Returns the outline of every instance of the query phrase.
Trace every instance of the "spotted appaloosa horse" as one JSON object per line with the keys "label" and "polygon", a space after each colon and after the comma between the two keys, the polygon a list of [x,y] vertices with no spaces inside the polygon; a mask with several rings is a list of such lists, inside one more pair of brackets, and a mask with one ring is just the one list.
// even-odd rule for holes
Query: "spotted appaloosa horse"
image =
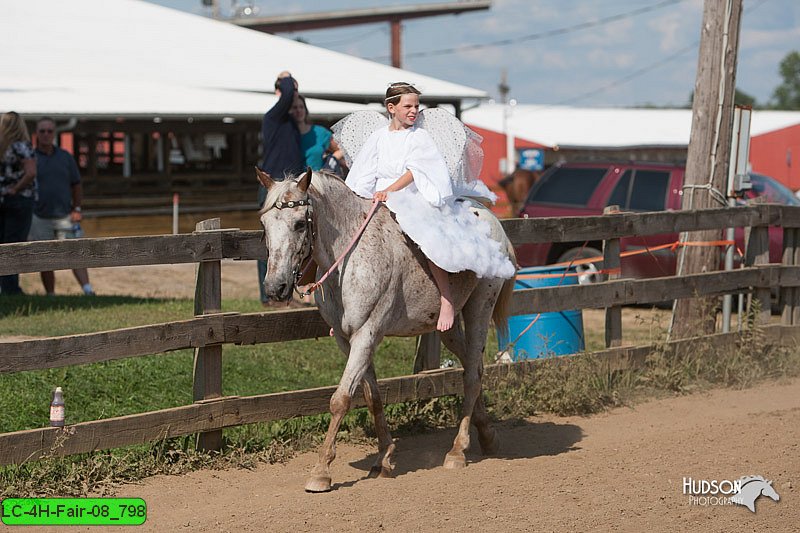
{"label": "spotted appaloosa horse", "polygon": [[[370,475],[392,476],[394,446],[385,417],[373,363],[373,354],[384,336],[416,336],[436,329],[440,299],[425,256],[407,239],[384,205],[375,213],[357,243],[347,254],[344,261],[324,283],[324,299],[319,290],[314,294],[321,314],[332,329],[337,343],[348,359],[338,387],[330,400],[331,422],[316,465],[305,487],[311,493],[331,490],[330,464],[335,459],[335,439],[343,417],[349,409],[356,388],[361,383],[369,410],[374,418],[380,453]],[[309,171],[302,176],[275,183],[266,173],[257,170],[258,178],[269,192],[259,217],[265,230],[268,263],[264,286],[269,298],[281,301],[289,300],[302,262],[311,252],[320,273],[325,272],[346,249],[371,207],[371,202],[355,195],[340,179],[329,174]],[[492,454],[498,450],[498,438],[489,423],[481,392],[482,358],[491,318],[501,328],[505,328],[514,280],[478,278],[470,271],[450,275],[451,290],[456,309],[464,322],[441,334],[444,344],[458,356],[463,366],[464,399],[459,429],[452,448],[445,456],[444,467],[453,468],[466,466],[465,451],[470,444],[469,428],[471,423],[476,426],[483,454]],[[493,237],[500,241],[514,263],[513,249],[496,218],[487,209],[474,209],[491,226]]]}

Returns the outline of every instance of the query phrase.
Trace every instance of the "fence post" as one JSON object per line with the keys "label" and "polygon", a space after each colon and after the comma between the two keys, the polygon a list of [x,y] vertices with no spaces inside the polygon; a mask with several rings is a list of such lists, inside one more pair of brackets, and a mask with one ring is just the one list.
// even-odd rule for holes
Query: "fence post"
{"label": "fence post", "polygon": [[[193,401],[212,399],[222,397],[222,344],[195,348],[193,375]],[[221,264],[219,260],[202,262],[198,264],[196,288],[194,304],[194,312],[196,316],[221,312]],[[200,433],[197,440],[197,448],[203,450],[220,450],[222,446],[222,429]],[[221,229],[221,223],[219,218],[214,218],[197,223],[195,231],[199,232]]]}
{"label": "fence post", "polygon": [[[791,322],[794,326],[800,324],[800,287],[793,287],[790,293],[792,305],[792,318]],[[794,235],[793,265],[800,265],[800,228],[790,228]]]}
{"label": "fence post", "polygon": [[[749,267],[752,266],[764,265],[769,263],[769,239],[768,226],[759,226],[751,227],[747,241],[745,257],[745,265]],[[771,316],[771,298],[770,287],[753,287],[753,291],[751,302],[754,299],[760,302],[760,314],[756,319],[756,323],[761,324],[768,324]]]}
{"label": "fence post", "polygon": [[[781,323],[784,325],[792,325],[794,320],[795,292],[795,287],[785,287],[781,286],[779,294],[780,299],[779,301],[782,308]],[[797,230],[786,226],[783,230],[783,243],[782,264],[786,266],[791,266],[796,264],[795,259],[797,243]]]}
{"label": "fence post", "polygon": [[413,373],[418,373],[427,370],[431,370],[440,368],[441,362],[441,346],[440,337],[438,331],[434,331],[417,337],[416,344],[416,352]]}
{"label": "fence post", "polygon": [[[622,324],[621,315],[622,307],[618,305],[607,307],[605,311],[605,344],[607,348],[621,346],[622,342]],[[603,241],[603,269],[608,270],[620,268],[620,238],[608,239]],[[614,214],[619,213],[619,205],[607,206],[604,210],[604,214]],[[620,279],[620,274],[608,273],[608,280]]]}

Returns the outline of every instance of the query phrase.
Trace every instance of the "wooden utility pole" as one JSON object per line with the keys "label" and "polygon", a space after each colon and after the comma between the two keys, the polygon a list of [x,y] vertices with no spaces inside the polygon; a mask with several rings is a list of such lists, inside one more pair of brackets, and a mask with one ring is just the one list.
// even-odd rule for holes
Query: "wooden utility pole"
{"label": "wooden utility pole", "polygon": [[[731,140],[738,44],[743,0],[705,0],[697,71],[692,110],[692,122],[683,193],[682,208],[688,210],[725,206],[726,184]],[[716,303],[713,298],[676,300],[674,305],[670,337],[679,338],[714,332],[716,319],[715,314]],[[720,262],[720,248],[709,246],[705,247],[682,247],[679,253],[677,275],[684,275],[718,270]],[[702,231],[681,234],[681,242],[703,242],[720,240],[721,231]]]}

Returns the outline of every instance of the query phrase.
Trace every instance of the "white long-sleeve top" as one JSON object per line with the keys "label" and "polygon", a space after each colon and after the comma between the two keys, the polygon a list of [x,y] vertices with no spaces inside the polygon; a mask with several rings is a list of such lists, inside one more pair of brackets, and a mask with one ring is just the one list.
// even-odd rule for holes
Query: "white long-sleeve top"
{"label": "white long-sleeve top", "polygon": [[516,270],[499,242],[492,239],[489,225],[474,215],[468,204],[456,199],[445,161],[428,131],[417,127],[394,131],[381,126],[365,142],[355,159],[346,180],[347,185],[357,194],[371,199],[377,191],[385,190],[407,171],[411,171],[414,181],[404,188],[388,194],[386,205],[396,216],[397,221],[403,231],[431,261],[448,272],[473,271],[480,277],[512,278]]}
{"label": "white long-sleeve top", "polygon": [[386,127],[381,127],[372,134],[363,145],[352,165],[346,180],[347,185],[360,196],[371,199],[377,191],[385,190],[407,171],[411,171],[414,182],[405,188],[411,193],[418,193],[433,206],[440,207],[453,195],[452,185],[445,162],[431,136],[426,130],[416,127],[393,131]]}

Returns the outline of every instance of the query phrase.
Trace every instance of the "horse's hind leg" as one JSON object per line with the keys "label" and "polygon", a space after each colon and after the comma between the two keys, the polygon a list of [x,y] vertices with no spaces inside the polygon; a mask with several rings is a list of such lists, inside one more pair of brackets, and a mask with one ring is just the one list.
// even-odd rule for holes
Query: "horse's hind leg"
{"label": "horse's hind leg", "polygon": [[[499,441],[494,430],[491,425],[489,417],[485,407],[482,392],[479,392],[475,401],[475,405],[472,414],[471,422],[476,428],[478,432],[478,437],[481,450],[484,455],[492,455],[498,452],[499,446]],[[467,357],[467,348],[465,335],[458,321],[456,321],[456,325],[450,330],[441,334],[442,341],[446,347],[458,357],[463,367],[466,368],[468,364]],[[481,357],[484,350],[481,347]]]}
{"label": "horse's hind leg", "polygon": [[374,423],[379,445],[379,452],[375,463],[370,470],[370,477],[391,477],[394,468],[393,455],[395,448],[384,413],[382,400],[373,364],[370,364],[362,381],[363,391],[368,408],[373,417]]}
{"label": "horse's hind leg", "polygon": [[[342,419],[349,409],[354,392],[370,365],[373,352],[378,340],[368,333],[354,335],[350,340],[350,351],[347,364],[339,384],[330,401],[330,409],[332,416],[324,442],[320,450],[318,461],[311,474],[305,486],[305,490],[309,492],[325,492],[331,490],[330,465],[336,456],[335,441]],[[362,328],[359,332],[368,332],[370,328]]]}
{"label": "horse's hind leg", "polygon": [[490,419],[486,410],[482,392],[478,396],[474,409],[472,422],[478,431],[479,444],[483,455],[493,455],[498,453],[499,449],[499,439],[495,430],[492,426]]}
{"label": "horse's hind leg", "polygon": [[458,468],[466,466],[465,452],[470,444],[469,428],[473,422],[479,430],[481,446],[484,452],[493,453],[497,448],[496,436],[489,425],[489,420],[481,397],[482,389],[483,357],[490,316],[499,291],[499,285],[496,289],[491,283],[487,283],[483,291],[479,286],[466,303],[462,311],[465,327],[463,356],[460,358],[463,366],[464,398],[462,409],[462,418],[453,446],[446,456],[444,463],[445,468]]}

